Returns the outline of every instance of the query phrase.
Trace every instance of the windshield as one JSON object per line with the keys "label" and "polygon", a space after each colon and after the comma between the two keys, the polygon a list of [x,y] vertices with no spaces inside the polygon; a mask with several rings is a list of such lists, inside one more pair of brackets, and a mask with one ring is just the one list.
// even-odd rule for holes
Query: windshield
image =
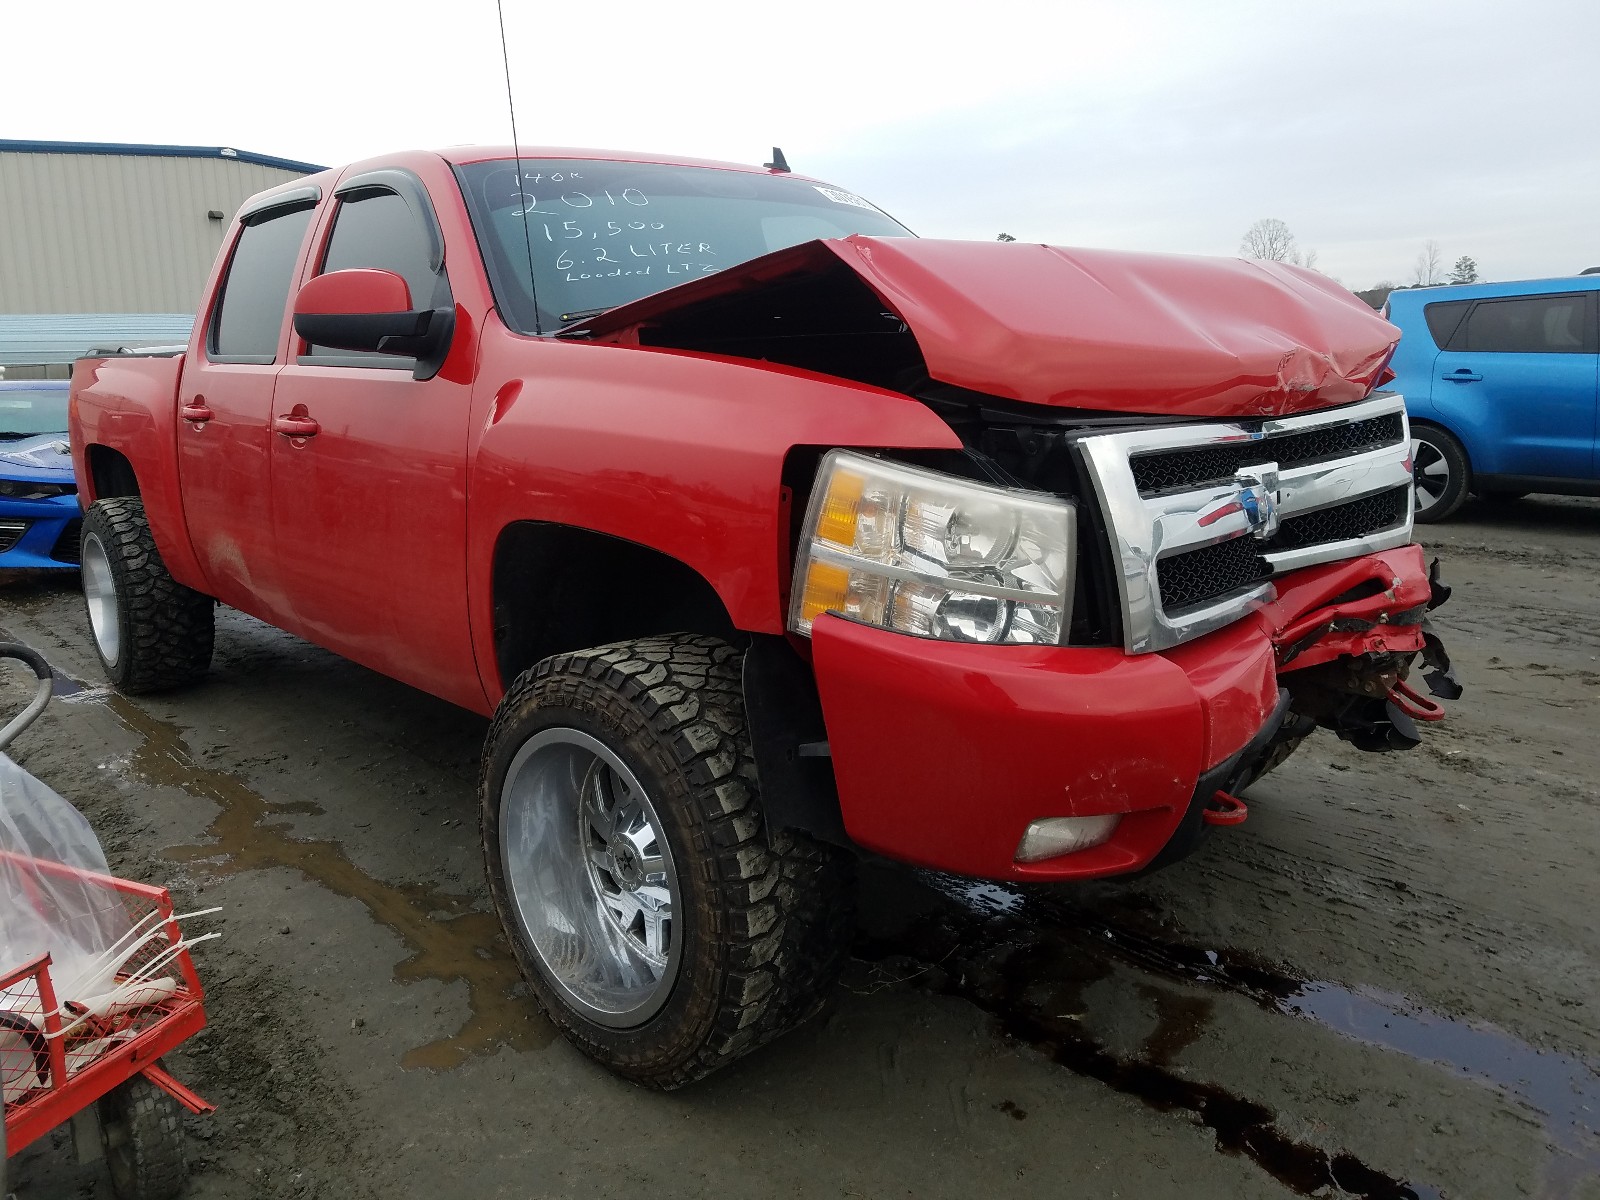
{"label": "windshield", "polygon": [[55,388],[0,388],[0,438],[13,438],[49,433],[65,433],[67,429],[68,389],[64,386]]}
{"label": "windshield", "polygon": [[914,236],[893,219],[849,192],[799,179],[716,168],[608,161],[527,159],[506,159],[457,167],[504,320],[522,333],[549,333],[574,320],[801,242],[853,235]]}

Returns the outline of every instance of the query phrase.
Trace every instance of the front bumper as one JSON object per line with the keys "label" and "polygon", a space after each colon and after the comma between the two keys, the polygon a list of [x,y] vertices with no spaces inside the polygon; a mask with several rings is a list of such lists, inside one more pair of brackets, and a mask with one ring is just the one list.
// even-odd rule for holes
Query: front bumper
{"label": "front bumper", "polygon": [[38,500],[21,500],[0,497],[0,571],[20,569],[76,569],[78,565],[77,532],[81,515],[77,495],[64,495]]}
{"label": "front bumper", "polygon": [[[937,869],[993,879],[1046,881],[1091,878],[1148,868],[1188,822],[1219,784],[1283,717],[1279,675],[1345,654],[1407,653],[1424,647],[1420,619],[1431,589],[1420,548],[1413,545],[1290,574],[1279,580],[1276,599],[1224,629],[1161,653],[1137,655],[1106,647],[990,647],[919,639],[825,615],[813,627],[813,659],[846,832],[861,846],[889,857]],[[1097,847],[1031,864],[1013,861],[1021,835],[1036,818],[1121,814],[1112,839]]]}

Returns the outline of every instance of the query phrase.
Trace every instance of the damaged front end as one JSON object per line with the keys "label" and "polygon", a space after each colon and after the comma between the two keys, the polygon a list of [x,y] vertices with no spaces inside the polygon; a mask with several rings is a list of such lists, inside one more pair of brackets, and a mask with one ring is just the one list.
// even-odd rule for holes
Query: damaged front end
{"label": "damaged front end", "polygon": [[[1419,724],[1444,715],[1411,681],[1419,661],[1429,693],[1448,700],[1460,694],[1442,645],[1423,619],[1450,594],[1412,541],[1413,497],[1410,428],[1403,397],[1379,390],[1398,331],[1325,277],[1276,264],[987,244],[853,238],[795,246],[575,324],[560,336],[650,351],[739,359],[766,370],[811,372],[905,395],[935,411],[961,440],[963,452],[886,452],[921,467],[1024,493],[1045,493],[1074,502],[1077,535],[1063,647],[1118,648],[1131,659],[1160,654],[1203,665],[1207,636],[1256,623],[1265,642],[1258,677],[1219,703],[1193,807],[1262,775],[1319,726],[1366,751],[1417,745]],[[786,478],[801,513],[821,455],[815,448],[796,448]]]}
{"label": "damaged front end", "polygon": [[1366,752],[1408,749],[1421,742],[1417,721],[1431,722],[1444,718],[1443,706],[1418,692],[1409,679],[1418,662],[1426,670],[1421,679],[1433,697],[1454,701],[1463,693],[1440,637],[1429,628],[1426,614],[1449,600],[1452,588],[1442,582],[1437,559],[1428,570],[1425,596],[1418,599],[1419,587],[1396,577],[1385,587],[1375,578],[1294,621],[1273,637],[1280,680],[1290,696],[1289,716],[1267,752],[1320,726]]}

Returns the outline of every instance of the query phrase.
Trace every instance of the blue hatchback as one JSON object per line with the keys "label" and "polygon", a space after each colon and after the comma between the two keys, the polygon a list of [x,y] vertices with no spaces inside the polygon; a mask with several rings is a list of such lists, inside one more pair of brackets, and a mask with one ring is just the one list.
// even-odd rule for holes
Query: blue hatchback
{"label": "blue hatchback", "polygon": [[0,381],[0,570],[27,568],[74,569],[78,563],[80,511],[67,437],[68,382],[62,381]]}
{"label": "blue hatchback", "polygon": [[1403,331],[1392,365],[1397,377],[1392,386],[1405,396],[1412,426],[1417,522],[1441,521],[1455,512],[1470,493],[1489,499],[1514,499],[1534,492],[1600,496],[1600,326],[1600,274],[1568,278],[1402,290],[1390,294],[1384,315]]}

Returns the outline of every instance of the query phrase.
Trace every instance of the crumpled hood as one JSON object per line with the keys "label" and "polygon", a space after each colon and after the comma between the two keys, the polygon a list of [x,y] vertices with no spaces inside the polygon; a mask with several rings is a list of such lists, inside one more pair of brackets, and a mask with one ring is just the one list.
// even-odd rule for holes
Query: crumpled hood
{"label": "crumpled hood", "polygon": [[0,440],[0,473],[8,478],[25,480],[31,482],[72,482],[73,468],[67,435],[63,433],[47,433],[16,439]]}
{"label": "crumpled hood", "polygon": [[622,342],[654,320],[699,305],[847,266],[910,328],[933,380],[1025,403],[1080,409],[1222,417],[1283,415],[1360,400],[1374,387],[1399,338],[1399,331],[1329,278],[1310,270],[1273,262],[1053,247],[1047,245],[859,237],[800,244],[611,310],[563,333]]}

